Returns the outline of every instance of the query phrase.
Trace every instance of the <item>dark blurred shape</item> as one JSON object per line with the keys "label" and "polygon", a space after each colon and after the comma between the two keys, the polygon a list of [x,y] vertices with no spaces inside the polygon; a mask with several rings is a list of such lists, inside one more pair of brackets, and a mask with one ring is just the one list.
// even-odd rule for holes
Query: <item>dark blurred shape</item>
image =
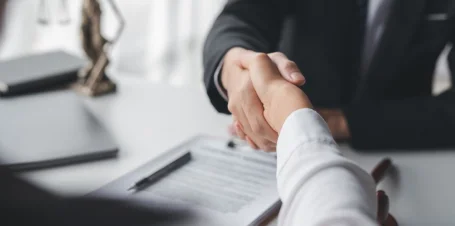
{"label": "dark blurred shape", "polygon": [[47,0],[40,0],[38,12],[38,23],[44,25],[50,24],[49,23],[50,18],[49,14],[49,10]]}
{"label": "dark blurred shape", "polygon": [[385,159],[384,159],[379,163],[377,165],[373,170],[371,174],[377,185],[386,175],[388,170],[392,167],[392,163],[391,159],[387,158]]}
{"label": "dark blurred shape", "polygon": [[78,226],[82,225],[87,226],[95,226],[106,225],[115,226],[156,225],[162,225],[171,223],[184,225],[184,221],[189,213],[182,210],[173,210],[160,207],[145,207],[125,202],[114,200],[82,198],[69,198],[59,197],[49,193],[17,177],[5,168],[0,167],[0,208],[2,212],[2,224],[14,226],[19,225]]}
{"label": "dark blurred shape", "polygon": [[[112,226],[157,225],[161,225],[172,222],[183,222],[188,213],[180,210],[171,210],[159,207],[153,208],[146,208],[120,201],[82,198],[65,198],[56,196],[37,187],[27,182],[12,174],[12,172],[4,167],[0,167],[0,197],[1,225],[6,225],[17,226],[21,225],[74,226],[93,226],[108,225]],[[6,1],[0,0],[0,23],[3,18],[3,11]],[[21,65],[24,67],[30,66],[28,65]]]}
{"label": "dark blurred shape", "polygon": [[378,222],[382,224],[387,220],[389,213],[389,199],[385,192],[381,190],[377,192],[378,204],[378,211],[377,216]]}
{"label": "dark blurred shape", "polygon": [[0,132],[0,164],[14,170],[28,170],[45,168],[116,157],[118,152],[117,145],[109,133],[96,117],[86,108],[81,97],[71,91],[65,90],[5,99],[0,99]]}
{"label": "dark blurred shape", "polygon": [[[377,213],[377,219],[381,226],[398,226],[398,224],[394,217],[389,213],[390,207],[390,203],[389,198],[383,190],[379,190],[377,193],[378,206]],[[387,176],[388,171],[393,167],[391,158],[385,158],[378,163],[373,169],[371,174],[376,184],[379,184],[385,176]]]}
{"label": "dark blurred shape", "polygon": [[25,94],[29,94],[54,89],[58,89],[77,80],[77,72],[84,66],[86,61],[78,57],[62,51],[54,51],[41,54],[31,55],[9,60],[0,62],[0,96],[15,96]]}

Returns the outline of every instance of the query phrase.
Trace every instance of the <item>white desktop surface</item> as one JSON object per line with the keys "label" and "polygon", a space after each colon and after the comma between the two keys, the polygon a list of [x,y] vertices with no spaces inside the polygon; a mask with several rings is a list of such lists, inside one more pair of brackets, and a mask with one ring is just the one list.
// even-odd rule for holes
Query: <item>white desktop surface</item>
{"label": "white desktop surface", "polygon": [[117,142],[120,150],[118,157],[114,159],[99,161],[25,173],[26,177],[52,191],[62,194],[84,194],[92,191],[147,162],[166,151],[198,134],[206,134],[227,137],[227,127],[231,121],[230,117],[216,113],[202,89],[190,89],[180,88],[139,80],[132,79],[131,81],[125,80],[118,84],[118,90],[116,94],[94,98],[86,98],[85,102],[90,110],[102,121]]}
{"label": "white desktop surface", "polygon": [[[227,127],[231,121],[230,117],[216,113],[202,87],[194,88],[181,88],[134,79],[120,79],[118,83],[118,92],[113,95],[86,100],[87,105],[111,132],[114,138],[118,142],[120,149],[118,158],[109,160],[75,165],[25,173],[24,176],[41,186],[59,194],[86,194],[117,178],[149,161],[158,155],[197,134],[206,134],[215,136],[228,137]],[[345,155],[356,161],[368,171],[383,157],[390,156],[396,165],[395,174],[385,179],[381,186],[389,195],[391,202],[391,211],[395,216],[401,226],[438,226],[455,225],[455,209],[453,205],[455,201],[455,183],[453,179],[455,172],[455,151],[449,152],[434,152],[402,154],[386,153],[367,155],[352,152],[347,146],[341,145]]]}

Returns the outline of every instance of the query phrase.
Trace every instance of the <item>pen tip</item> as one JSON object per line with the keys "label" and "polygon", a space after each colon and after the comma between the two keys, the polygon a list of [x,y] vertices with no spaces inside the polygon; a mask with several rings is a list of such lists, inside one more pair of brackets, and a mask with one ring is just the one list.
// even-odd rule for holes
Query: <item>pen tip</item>
{"label": "pen tip", "polygon": [[127,191],[130,191],[134,189],[136,187],[132,186],[134,187],[130,187]]}

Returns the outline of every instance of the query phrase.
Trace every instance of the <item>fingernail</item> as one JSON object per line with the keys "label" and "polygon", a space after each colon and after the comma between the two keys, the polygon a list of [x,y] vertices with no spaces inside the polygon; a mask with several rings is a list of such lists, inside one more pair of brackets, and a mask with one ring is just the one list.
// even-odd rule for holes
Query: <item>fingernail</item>
{"label": "fingernail", "polygon": [[295,82],[302,81],[306,80],[305,79],[302,73],[297,72],[293,72],[292,74],[291,72],[291,79]]}

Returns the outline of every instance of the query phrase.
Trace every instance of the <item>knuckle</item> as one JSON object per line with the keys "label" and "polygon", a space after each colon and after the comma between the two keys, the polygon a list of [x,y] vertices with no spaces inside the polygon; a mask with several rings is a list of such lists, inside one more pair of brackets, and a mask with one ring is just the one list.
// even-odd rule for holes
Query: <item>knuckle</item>
{"label": "knuckle", "polygon": [[252,123],[251,128],[253,133],[258,135],[262,135],[264,130],[263,131],[263,126],[261,124],[257,123],[253,124]]}
{"label": "knuckle", "polygon": [[229,101],[228,105],[228,109],[232,114],[234,112],[236,108],[236,103],[235,105],[234,101]]}
{"label": "knuckle", "polygon": [[263,62],[263,61],[268,59],[269,58],[267,54],[263,53],[256,53],[256,55],[254,57],[254,61],[257,62]]}
{"label": "knuckle", "polygon": [[260,143],[259,148],[260,146],[260,149],[264,151],[268,151],[272,149],[271,148],[267,143],[268,142],[263,141],[265,142]]}
{"label": "knuckle", "polygon": [[287,70],[291,71],[292,70],[296,70],[297,68],[297,66],[295,62],[293,61],[286,61],[283,66],[284,69]]}
{"label": "knuckle", "polygon": [[285,57],[285,55],[281,52],[274,52],[269,55],[272,57]]}

